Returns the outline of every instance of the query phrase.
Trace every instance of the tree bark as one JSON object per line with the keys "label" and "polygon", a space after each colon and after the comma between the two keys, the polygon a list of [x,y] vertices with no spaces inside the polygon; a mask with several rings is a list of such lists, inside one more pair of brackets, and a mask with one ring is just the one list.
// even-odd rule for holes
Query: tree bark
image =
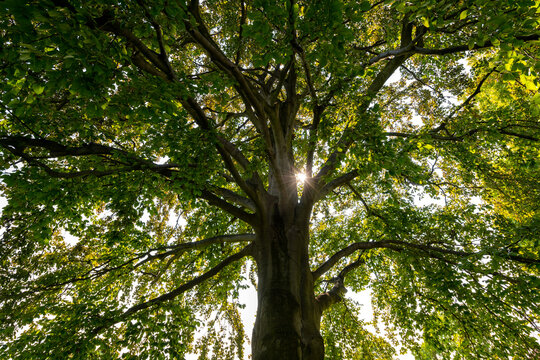
{"label": "tree bark", "polygon": [[254,360],[322,360],[324,356],[324,346],[320,331],[321,309],[314,295],[313,279],[308,261],[308,239],[309,235],[308,222],[299,220],[297,207],[285,215],[275,202],[269,211],[267,219],[260,228],[257,234],[255,257],[258,267],[258,306],[252,341],[252,355]]}

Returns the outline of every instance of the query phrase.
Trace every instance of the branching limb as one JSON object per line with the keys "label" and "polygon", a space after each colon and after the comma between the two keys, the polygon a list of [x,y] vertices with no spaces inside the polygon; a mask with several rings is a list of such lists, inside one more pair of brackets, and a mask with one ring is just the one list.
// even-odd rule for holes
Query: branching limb
{"label": "branching limb", "polygon": [[169,61],[164,42],[163,38],[163,34],[160,26],[151,15],[143,0],[137,0],[137,2],[144,11],[146,16],[152,25],[156,33],[157,41],[160,49],[160,53],[159,55],[162,61],[167,67],[167,72],[172,80],[176,78],[176,77]]}
{"label": "branching limb", "polygon": [[[138,38],[131,32],[123,27],[113,18],[112,14],[105,12],[99,19],[92,19],[93,26],[103,31],[110,32],[124,38],[136,51],[133,57],[134,64],[143,70],[153,75],[161,77],[169,81],[175,81],[175,75],[168,61],[163,42],[161,29],[157,23],[151,17],[143,1],[144,0],[138,0],[139,5],[143,8],[146,14],[156,31],[161,49],[161,54],[156,53],[150,49]],[[207,46],[205,49],[215,56],[219,58],[220,64],[229,70],[243,86],[244,93],[249,93],[252,101],[256,98],[253,94],[253,90],[250,86],[246,79],[244,79],[237,66],[233,64],[221,52],[215,43],[211,40],[210,36],[202,23],[197,5],[189,8],[199,23],[199,28],[202,32],[198,32],[189,21],[185,21],[188,27],[195,31],[199,39],[204,41]],[[223,137],[217,145],[218,151],[226,166],[233,176],[240,187],[255,201],[257,197],[256,192],[249,186],[245,182],[237,171],[225,148],[231,149],[230,144],[224,144]],[[182,104],[202,129],[209,131],[214,131],[213,127],[203,111],[195,99],[190,97],[180,99]],[[240,158],[239,151],[236,151],[232,154],[238,159]],[[192,1],[192,5],[196,3]]]}
{"label": "branching limb", "polygon": [[354,179],[359,176],[359,172],[356,169],[349,172],[338,177],[324,185],[321,189],[317,194],[314,199],[315,202],[323,198],[333,190],[343,185],[347,184]]}
{"label": "branching limb", "polygon": [[[252,172],[251,178],[252,182],[257,188],[261,193],[264,189],[264,186],[260,177],[258,173],[252,170],[252,166],[249,160],[247,159],[239,148],[220,135],[217,135],[218,140],[225,151],[233,158],[238,162],[243,169],[248,172]],[[252,200],[257,201],[256,191],[249,190],[252,192],[247,194],[252,196]],[[248,184],[245,185],[248,186]]]}
{"label": "branching limb", "polygon": [[342,259],[352,254],[358,250],[363,250],[381,248],[388,248],[396,250],[401,250],[400,247],[389,244],[386,244],[383,240],[378,242],[358,242],[348,246],[344,248],[337,252],[333,255],[325,262],[312,272],[313,278],[315,280],[319,278],[328,271],[336,264]]}
{"label": "branching limb", "polygon": [[309,133],[308,148],[306,158],[306,177],[311,178],[313,174],[313,165],[315,152],[317,144],[317,136],[318,128],[322,118],[324,107],[315,104],[313,111],[313,120],[310,129]]}
{"label": "branching limb", "polygon": [[[143,170],[152,171],[169,178],[176,172],[179,166],[175,164],[156,164],[148,160],[137,157],[122,150],[104,145],[93,143],[86,144],[76,147],[69,147],[56,142],[44,139],[36,139],[20,136],[5,136],[0,139],[0,145],[15,155],[26,160],[29,164],[40,167],[50,176],[58,178],[74,178],[88,176],[104,176],[116,173],[130,171],[141,171]],[[72,172],[64,172],[53,169],[46,164],[38,160],[25,152],[26,148],[37,148],[48,151],[49,155],[57,157],[64,156],[111,155],[118,154],[126,158],[129,162],[128,166],[120,168],[114,168],[107,170],[87,170]],[[203,190],[201,193],[201,198],[248,223],[253,224],[255,217],[251,214],[247,213],[241,209],[234,206],[217,196],[209,190]],[[241,179],[239,174],[236,174],[235,181]],[[224,154],[226,158],[230,160],[228,154]]]}
{"label": "branching limb", "polygon": [[[238,82],[238,91],[246,103],[246,106],[252,107],[259,116],[263,119],[265,118],[264,100],[258,94],[247,79],[242,73],[240,68],[224,54],[212,38],[201,17],[198,1],[191,1],[187,10],[193,17],[196,22],[196,26],[188,19],[184,19],[184,24],[187,30],[195,42],[201,46],[207,53],[212,61],[227,74],[232,78]],[[263,127],[260,123],[256,125],[261,131]]]}
{"label": "branching limb", "polygon": [[243,33],[243,26],[245,25],[247,16],[246,5],[244,0],[241,0],[241,14],[239,23],[238,38],[238,48],[235,57],[235,64],[239,64],[242,51]]}
{"label": "branching limb", "polygon": [[[452,135],[446,136],[435,134],[430,131],[427,136],[435,140],[444,141],[448,141],[459,142],[463,141],[468,137],[480,132],[497,131],[502,134],[536,142],[540,142],[540,138],[531,135],[518,133],[517,132],[509,131],[504,127],[494,129],[482,128],[478,128],[472,129],[462,134],[458,135]],[[427,135],[423,134],[406,133],[398,132],[385,132],[384,135],[386,136],[393,137],[416,138],[420,138]]]}
{"label": "branching limb", "polygon": [[[304,192],[302,198],[302,202],[308,204],[312,204],[318,191],[325,185],[322,181],[323,178],[335,170],[341,159],[347,152],[354,140],[354,136],[355,127],[350,127],[344,131],[340,139],[327,159],[319,171],[312,179],[312,190]],[[373,99],[393,73],[405,62],[409,55],[398,56],[389,61],[386,65],[377,75],[366,91],[366,100],[359,106],[360,112],[365,113]],[[404,20],[402,35],[402,42],[411,36],[412,28],[408,22]]]}
{"label": "branching limb", "polygon": [[366,211],[367,215],[375,216],[376,217],[383,221],[383,223],[387,224],[388,226],[388,220],[376,211],[371,208],[360,193],[353,187],[351,183],[347,184],[349,188],[353,193],[357,199],[361,201]]}
{"label": "branching limb", "polygon": [[[42,168],[49,176],[57,178],[74,178],[88,176],[104,176],[116,173],[141,170],[149,170],[167,176],[171,176],[174,170],[181,166],[173,163],[163,164],[157,164],[149,160],[131,154],[124,150],[105,145],[94,143],[88,143],[77,146],[68,146],[46,139],[36,139],[18,135],[16,136],[4,136],[0,138],[0,146],[31,164]],[[114,157],[126,158],[119,162],[127,165],[120,168],[113,168],[105,170],[97,170],[93,169],[80,171],[66,172],[60,170],[56,170],[39,160],[43,156],[32,156],[25,151],[28,149],[37,149],[49,152],[44,158],[75,157],[90,156],[94,155],[99,156],[106,156],[105,159],[115,163]]]}
{"label": "branching limb", "polygon": [[[469,45],[461,45],[440,49],[435,49],[416,47],[413,48],[413,53],[417,54],[432,55],[444,55],[473,50],[481,49],[490,47],[494,46],[492,42],[488,40],[483,45],[475,44],[472,48],[469,48]],[[540,35],[536,34],[517,36],[516,37],[517,40],[528,41],[535,41],[540,39]]]}
{"label": "branching limb", "polygon": [[[91,27],[115,34],[125,39],[134,50],[132,58],[135,64],[144,70],[167,80],[173,80],[175,77],[169,64],[165,52],[161,55],[148,48],[142,41],[129,30],[123,27],[113,16],[110,12],[105,12],[100,18],[90,19],[90,27]],[[159,27],[155,30],[161,35],[161,29]],[[161,56],[165,53],[165,57]]]}
{"label": "branching limb", "polygon": [[[408,43],[404,47],[394,50],[390,50],[386,52],[380,54],[374,57],[369,60],[368,65],[372,65],[386,58],[391,57],[396,57],[406,55],[410,55],[414,54],[412,51],[417,43],[421,40],[424,35],[423,30],[417,34],[413,40]],[[402,43],[403,45],[403,40]]]}
{"label": "branching limb", "polygon": [[347,290],[344,285],[343,278],[338,277],[333,279],[334,285],[330,290],[317,296],[316,299],[316,303],[318,304],[320,313],[322,313],[331,306],[339,302],[343,299],[343,295],[345,294]]}

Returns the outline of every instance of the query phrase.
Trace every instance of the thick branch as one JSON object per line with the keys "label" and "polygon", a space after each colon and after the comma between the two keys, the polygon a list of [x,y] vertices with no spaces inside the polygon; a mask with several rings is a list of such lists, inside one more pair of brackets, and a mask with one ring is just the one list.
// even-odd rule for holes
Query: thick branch
{"label": "thick branch", "polygon": [[220,198],[211,192],[207,190],[202,190],[201,195],[202,198],[208,201],[209,204],[216,206],[225,211],[245,222],[251,225],[257,225],[257,220],[256,215],[250,214]]}
{"label": "thick branch", "polygon": [[255,203],[251,200],[232,191],[228,189],[217,187],[213,187],[212,191],[219,196],[220,196],[226,200],[241,206],[252,211],[256,211],[257,209]]}
{"label": "thick branch", "polygon": [[341,301],[343,297],[347,290],[344,285],[343,278],[339,278],[334,279],[334,286],[328,291],[317,296],[316,299],[317,305],[318,303],[320,313],[324,312],[327,309],[331,306]]}
{"label": "thick branch", "polygon": [[[180,168],[175,164],[156,164],[148,160],[137,157],[122,150],[99,144],[92,143],[74,147],[65,146],[56,142],[44,139],[36,139],[20,136],[0,137],[0,145],[17,156],[21,157],[31,164],[40,167],[46,171],[48,175],[58,178],[73,178],[87,176],[104,176],[120,172],[142,170],[148,170],[158,173],[167,177],[171,177],[173,173],[173,168]],[[102,155],[111,155],[118,153],[126,158],[129,162],[128,166],[106,170],[88,170],[72,172],[63,172],[51,168],[46,164],[25,153],[26,148],[37,147],[49,151],[49,155],[54,157],[67,156]],[[251,224],[255,222],[255,217],[223,200],[208,190],[201,190],[201,198],[206,199],[210,204],[214,205]],[[230,160],[225,153],[226,158]],[[222,152],[226,151],[221,148]]]}
{"label": "thick branch", "polygon": [[[354,126],[346,129],[338,142],[334,147],[334,151],[330,155],[317,174],[314,178],[314,188],[317,192],[321,184],[321,179],[336,169],[340,158],[345,155],[354,140],[354,132],[357,126]],[[366,91],[366,99],[359,107],[359,112],[365,114],[372,100],[381,89],[390,77],[411,55],[406,54],[397,56],[390,60],[386,65],[377,75]],[[407,21],[409,20],[405,17],[402,24],[401,39],[401,46],[404,47],[419,41],[425,32],[421,31],[414,40],[411,39],[413,25]],[[306,198],[302,200],[313,203],[314,192],[305,192]]]}
{"label": "thick branch", "polygon": [[[148,170],[168,176],[172,174],[174,168],[179,168],[179,165],[173,163],[165,164],[156,164],[149,160],[138,157],[124,150],[96,143],[89,143],[74,147],[63,145],[57,142],[45,139],[37,139],[16,135],[18,136],[5,136],[0,138],[0,145],[15,155],[21,157],[29,163],[45,170],[48,175],[57,178],[72,178],[88,176],[104,176],[116,173],[123,172],[141,170]],[[119,155],[126,158],[122,162],[127,162],[126,166],[121,168],[113,168],[105,170],[95,170],[93,169],[80,171],[66,172],[53,169],[46,164],[38,160],[39,157],[32,156],[24,151],[30,148],[36,148],[48,151],[46,158],[73,157],[97,155],[100,156],[106,155],[110,156]],[[106,160],[114,160],[107,157]]]}
{"label": "thick branch", "polygon": [[[189,19],[184,19],[184,24],[192,39],[198,44],[207,52],[211,60],[228,75],[237,81],[239,93],[246,102],[246,106],[251,106],[261,118],[265,118],[264,106],[264,102],[241,72],[239,67],[224,54],[219,47],[211,37],[201,17],[198,1],[191,1],[188,10],[197,23],[195,27]],[[262,124],[254,124],[262,129]]]}
{"label": "thick branch", "polygon": [[[302,202],[309,205],[313,203],[317,197],[316,195],[325,184],[321,180],[330,173],[335,170],[340,160],[347,152],[354,140],[354,132],[356,127],[350,127],[345,130],[340,139],[334,148],[335,150],[332,152],[316,175],[311,181],[312,186],[302,194]],[[404,56],[393,59],[381,70],[367,90],[367,99],[360,107],[360,111],[364,113],[368,108],[372,100],[390,77],[405,61],[409,57]],[[360,118],[359,123],[363,120]]]}
{"label": "thick branch", "polygon": [[347,290],[344,285],[345,276],[353,270],[359,267],[365,263],[362,257],[363,253],[361,253],[355,261],[349,264],[341,270],[337,277],[335,277],[329,281],[334,282],[333,288],[329,291],[319,295],[316,298],[317,302],[319,305],[321,312],[323,312],[332,305],[341,301],[343,297]]}

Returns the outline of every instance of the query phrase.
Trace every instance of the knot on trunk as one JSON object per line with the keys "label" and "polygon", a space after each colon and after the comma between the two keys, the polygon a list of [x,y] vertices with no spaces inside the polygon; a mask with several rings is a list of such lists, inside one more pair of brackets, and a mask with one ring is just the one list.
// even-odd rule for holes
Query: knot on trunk
{"label": "knot on trunk", "polygon": [[343,278],[338,276],[334,278],[329,281],[334,283],[334,286],[328,291],[324,293],[317,296],[316,301],[320,308],[321,313],[329,307],[334,304],[342,300],[343,296],[347,291],[346,287],[345,289]]}

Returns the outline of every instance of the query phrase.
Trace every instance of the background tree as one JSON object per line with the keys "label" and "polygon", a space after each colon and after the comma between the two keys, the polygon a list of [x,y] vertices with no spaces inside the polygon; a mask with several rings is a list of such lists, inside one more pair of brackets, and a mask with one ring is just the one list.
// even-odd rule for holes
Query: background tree
{"label": "background tree", "polygon": [[[421,359],[538,359],[540,189],[538,20],[539,2],[524,0],[314,1],[232,0],[183,1],[7,0],[2,2],[1,108],[0,139],[3,196],[9,201],[2,212],[3,231],[0,255],[0,352],[2,358],[59,359],[180,359],[190,352],[199,352],[201,359],[243,357],[244,334],[238,311],[241,305],[238,295],[248,275],[258,288],[258,311],[251,342],[253,359],[339,359],[388,359],[394,355],[393,345],[400,340]],[[371,289],[376,316],[389,332],[388,341],[369,333],[356,320],[358,305],[342,299],[346,287],[355,290]],[[205,335],[194,341],[197,329]]]}

